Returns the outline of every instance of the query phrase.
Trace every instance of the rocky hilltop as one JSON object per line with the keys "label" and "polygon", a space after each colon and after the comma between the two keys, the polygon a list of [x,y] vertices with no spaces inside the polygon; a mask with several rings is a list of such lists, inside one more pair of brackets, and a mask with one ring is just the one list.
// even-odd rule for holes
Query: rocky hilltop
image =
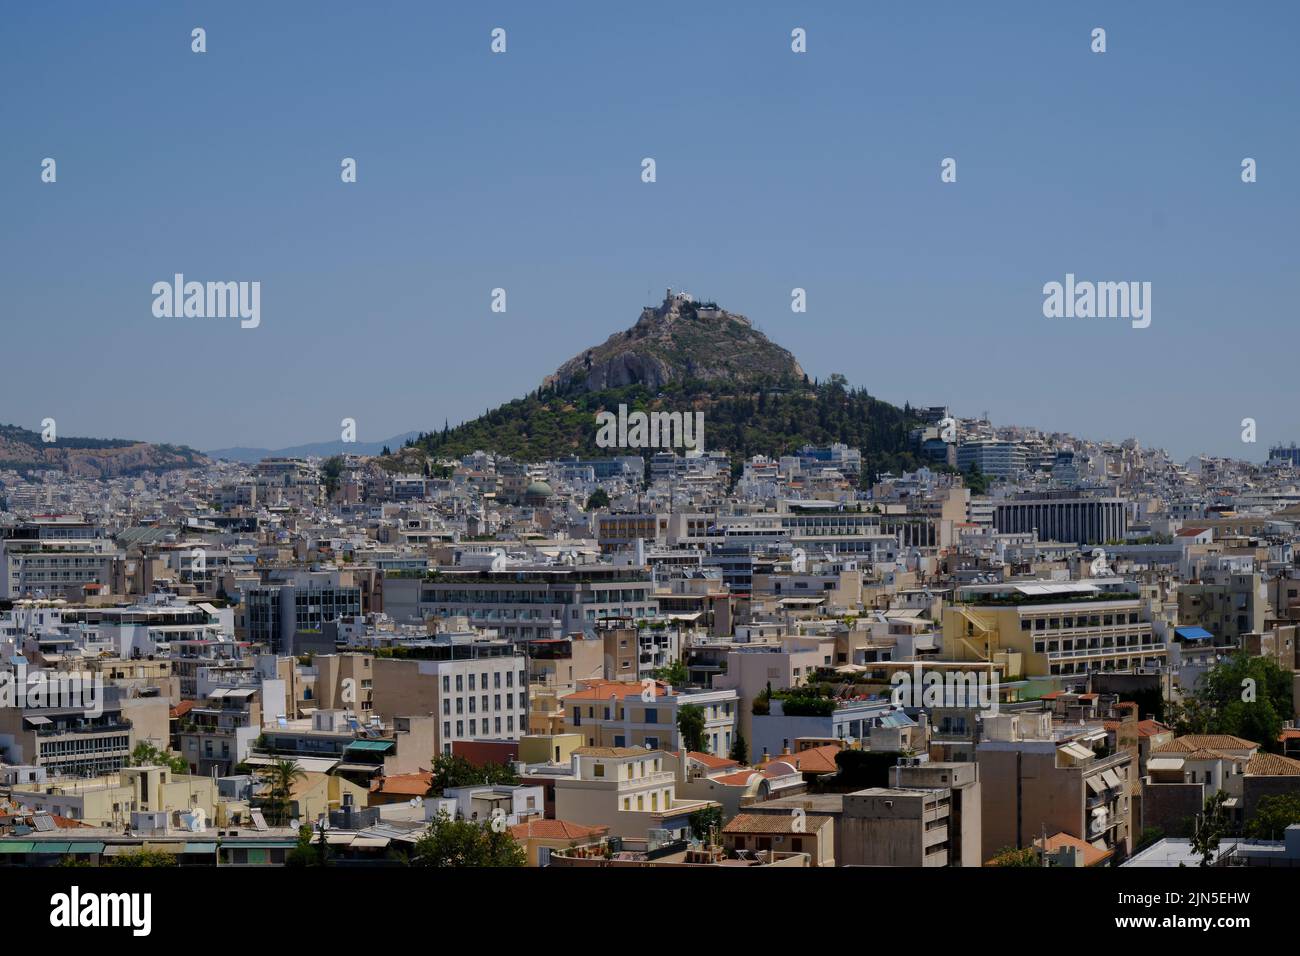
{"label": "rocky hilltop", "polygon": [[638,384],[654,392],[673,382],[696,380],[702,382],[727,382],[735,385],[803,379],[804,373],[792,353],[768,340],[745,316],[722,309],[712,302],[698,302],[686,292],[673,293],[670,288],[660,306],[646,306],[632,328],[611,335],[603,344],[590,348],[562,364],[556,372],[544,380],[543,388],[592,392]]}
{"label": "rocky hilltop", "polygon": [[188,447],[120,439],[62,438],[45,444],[40,433],[12,425],[0,425],[0,469],[23,471],[54,469],[73,476],[92,478],[106,478],[137,474],[144,472],[199,467],[210,463],[206,457]]}

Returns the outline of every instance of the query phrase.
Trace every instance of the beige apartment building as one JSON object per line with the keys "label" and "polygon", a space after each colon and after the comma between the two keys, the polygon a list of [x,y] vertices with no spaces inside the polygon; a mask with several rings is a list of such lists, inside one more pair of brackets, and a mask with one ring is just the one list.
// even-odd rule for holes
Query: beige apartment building
{"label": "beige apartment building", "polygon": [[399,715],[429,715],[435,718],[435,745],[431,753],[451,754],[453,741],[495,740],[517,740],[529,731],[527,660],[516,642],[472,639],[458,635],[440,635],[428,646],[429,659],[375,658],[373,684],[374,711],[387,723]]}
{"label": "beige apartment building", "polygon": [[210,777],[173,774],[167,767],[128,767],[118,772],[94,777],[47,777],[41,773],[26,782],[16,782],[0,790],[4,797],[32,810],[42,810],[94,826],[120,828],[130,823],[132,812],[185,812],[199,808],[213,824],[220,821],[219,800],[216,781]]}
{"label": "beige apartment building", "polygon": [[1088,843],[1098,850],[1125,856],[1131,849],[1130,803],[1131,779],[1137,768],[1131,750],[1110,752],[1105,727],[1056,729],[1049,713],[1015,713],[1001,713],[985,719],[985,736],[976,751],[982,798],[982,854],[985,862],[1003,849],[1030,847],[1035,840],[1064,833]]}
{"label": "beige apartment building", "polygon": [[679,800],[676,795],[676,757],[669,753],[637,747],[580,747],[572,753],[572,776],[555,780],[555,815],[557,819],[593,826],[608,826],[611,836],[644,838],[650,830],[666,830],[672,839],[690,836],[690,815],[719,805],[711,801]]}
{"label": "beige apartment building", "polygon": [[704,713],[704,752],[726,757],[733,746],[739,700],[735,690],[721,690],[684,692],[660,682],[642,683],[614,681],[587,682],[581,689],[563,698],[565,732],[581,734],[590,747],[669,749],[675,752],[682,749],[677,717],[682,707],[695,705]]}

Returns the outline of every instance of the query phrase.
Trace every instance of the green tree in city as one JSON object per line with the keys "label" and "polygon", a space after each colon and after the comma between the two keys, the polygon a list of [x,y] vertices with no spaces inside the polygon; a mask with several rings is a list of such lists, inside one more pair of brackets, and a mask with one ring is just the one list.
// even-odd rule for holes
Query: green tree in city
{"label": "green tree in city", "polygon": [[270,790],[265,804],[271,811],[276,825],[283,826],[287,824],[290,812],[292,792],[295,785],[306,778],[307,774],[294,760],[278,759],[271,764],[257,768],[257,773]]}
{"label": "green tree in city", "polygon": [[602,488],[598,488],[588,497],[584,510],[591,511],[595,509],[608,508],[610,504],[610,499],[608,493]]}
{"label": "green tree in city", "polygon": [[1279,739],[1284,717],[1293,713],[1292,694],[1292,675],[1270,659],[1238,653],[1208,671],[1190,694],[1169,706],[1170,719],[1179,734],[1223,734],[1237,736],[1257,743],[1266,750],[1277,752],[1281,747]]}
{"label": "green tree in city", "polygon": [[1255,839],[1280,840],[1288,826],[1300,823],[1300,795],[1287,793],[1267,796],[1261,798],[1251,819],[1247,824],[1246,835]]}
{"label": "green tree in city", "polygon": [[412,866],[431,867],[523,867],[527,861],[524,849],[507,828],[497,829],[489,822],[454,819],[444,813],[439,813],[434,818],[425,834],[416,842],[410,862]]}
{"label": "green tree in city", "polygon": [[108,858],[104,865],[114,867],[173,867],[178,865],[176,855],[167,851],[143,849],[132,851]]}
{"label": "green tree in city", "polygon": [[1006,847],[996,853],[987,865],[993,867],[1009,867],[1026,868],[1042,866],[1041,854],[1036,847],[1028,847],[1022,848]]}
{"label": "green tree in city", "polygon": [[706,809],[694,812],[688,817],[693,836],[698,840],[705,841],[720,833],[722,825],[722,810],[720,806],[713,806]]}
{"label": "green tree in city", "polygon": [[1201,857],[1200,866],[1207,867],[1213,863],[1222,838],[1228,831],[1228,812],[1225,805],[1228,794],[1224,791],[1220,790],[1205,800],[1203,811],[1194,822],[1191,840],[1192,851]]}
{"label": "green tree in city", "polygon": [[511,765],[490,763],[477,767],[460,755],[438,754],[433,759],[431,768],[433,776],[432,792],[440,797],[447,789],[472,785],[512,785],[518,783],[518,776]]}
{"label": "green tree in city", "polygon": [[134,767],[151,766],[165,766],[175,774],[189,774],[190,770],[189,766],[181,756],[167,751],[161,751],[148,742],[142,741],[136,745],[129,758],[129,765]]}
{"label": "green tree in city", "polygon": [[678,710],[677,723],[682,745],[687,751],[705,752],[706,748],[705,733],[705,716],[702,708],[696,705],[682,705]]}
{"label": "green tree in city", "polygon": [[737,731],[729,754],[729,758],[743,765],[748,765],[749,761],[749,755],[747,742],[742,733]]}
{"label": "green tree in city", "polygon": [[655,679],[663,682],[671,686],[678,687],[684,686],[688,681],[688,674],[686,664],[678,658],[662,668],[655,669],[654,674]]}
{"label": "green tree in city", "polygon": [[340,481],[344,463],[342,456],[332,456],[324,461],[321,467],[321,473],[327,497],[332,497],[340,486]]}

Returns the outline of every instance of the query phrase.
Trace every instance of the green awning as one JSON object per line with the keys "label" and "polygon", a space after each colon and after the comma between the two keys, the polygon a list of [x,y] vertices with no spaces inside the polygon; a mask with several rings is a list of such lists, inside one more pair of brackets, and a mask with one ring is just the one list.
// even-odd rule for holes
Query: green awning
{"label": "green awning", "polygon": [[184,847],[184,853],[197,853],[212,854],[216,852],[217,846],[216,842],[187,842]]}
{"label": "green awning", "polygon": [[31,852],[34,844],[30,842],[4,841],[0,843],[0,854],[23,854]]}
{"label": "green awning", "polygon": [[346,750],[356,750],[376,752],[385,752],[395,747],[395,741],[356,741],[347,746]]}
{"label": "green awning", "polygon": [[70,843],[66,842],[37,842],[33,844],[32,852],[39,854],[64,854],[69,852]]}
{"label": "green awning", "polygon": [[101,854],[104,848],[104,842],[70,842],[68,852],[73,853]]}

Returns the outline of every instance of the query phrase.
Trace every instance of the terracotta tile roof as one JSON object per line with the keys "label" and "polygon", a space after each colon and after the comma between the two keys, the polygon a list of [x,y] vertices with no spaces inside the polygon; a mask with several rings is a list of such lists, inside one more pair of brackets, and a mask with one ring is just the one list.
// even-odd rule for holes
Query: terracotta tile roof
{"label": "terracotta tile roof", "polygon": [[516,840],[525,840],[530,837],[542,839],[571,840],[597,838],[608,834],[610,828],[606,825],[590,826],[563,820],[549,819],[536,819],[511,826],[510,831]]}
{"label": "terracotta tile roof", "polygon": [[1178,737],[1173,741],[1158,748],[1155,752],[1164,753],[1174,752],[1187,753],[1198,750],[1245,750],[1258,748],[1258,744],[1235,736],[1210,734],[1202,735],[1193,734]]}
{"label": "terracotta tile roof", "polygon": [[701,752],[687,751],[688,758],[711,769],[716,769],[735,768],[740,766],[738,761]]}
{"label": "terracotta tile roof", "polygon": [[1258,776],[1300,776],[1300,761],[1270,753],[1260,753],[1252,757],[1246,767],[1246,774]]}
{"label": "terracotta tile roof", "polygon": [[[624,700],[629,697],[639,697],[644,689],[640,682],[606,681],[598,681],[584,682],[584,688],[562,698],[563,701],[609,701],[612,697]],[[656,681],[654,685],[654,696],[659,697],[670,696],[667,684]],[[672,692],[672,696],[676,696],[676,692]]]}
{"label": "terracotta tile roof", "polygon": [[433,773],[429,771],[420,771],[413,773],[386,776],[372,782],[370,792],[386,794],[408,796],[424,796],[428,794],[433,785]]}
{"label": "terracotta tile roof", "polygon": [[1087,842],[1061,831],[1049,837],[1044,842],[1041,838],[1034,841],[1036,846],[1044,846],[1049,853],[1067,847],[1073,847],[1082,851],[1083,862],[1086,867],[1095,866],[1112,856],[1113,851],[1109,850],[1105,851],[1097,849]]}
{"label": "terracotta tile roof", "polygon": [[171,707],[168,714],[172,718],[179,718],[190,712],[196,705],[196,701],[190,700],[184,700]]}
{"label": "terracotta tile roof", "polygon": [[587,746],[574,749],[573,753],[582,756],[607,757],[643,757],[662,754],[666,751],[653,750],[637,747],[608,747]]}
{"label": "terracotta tile roof", "polygon": [[[809,815],[800,817],[793,813],[740,813],[723,827],[723,834],[762,834],[815,833],[832,820],[832,817]],[[802,820],[803,829],[799,831],[795,830],[796,820]]]}
{"label": "terracotta tile roof", "polygon": [[837,772],[838,766],[835,761],[835,756],[842,749],[834,743],[802,751],[796,754],[788,754],[772,755],[767,763],[783,762],[791,764],[802,773],[828,773]]}
{"label": "terracotta tile roof", "polygon": [[[1137,722],[1137,732],[1139,737],[1151,737],[1171,732],[1170,728],[1154,720],[1145,719]],[[1122,722],[1117,720],[1104,721],[1104,726],[1107,731],[1117,731],[1120,727]]]}
{"label": "terracotta tile roof", "polygon": [[761,777],[766,775],[758,771],[751,769],[738,771],[733,773],[720,775],[710,778],[712,782],[721,784],[725,786],[747,787],[752,777],[757,776]]}

